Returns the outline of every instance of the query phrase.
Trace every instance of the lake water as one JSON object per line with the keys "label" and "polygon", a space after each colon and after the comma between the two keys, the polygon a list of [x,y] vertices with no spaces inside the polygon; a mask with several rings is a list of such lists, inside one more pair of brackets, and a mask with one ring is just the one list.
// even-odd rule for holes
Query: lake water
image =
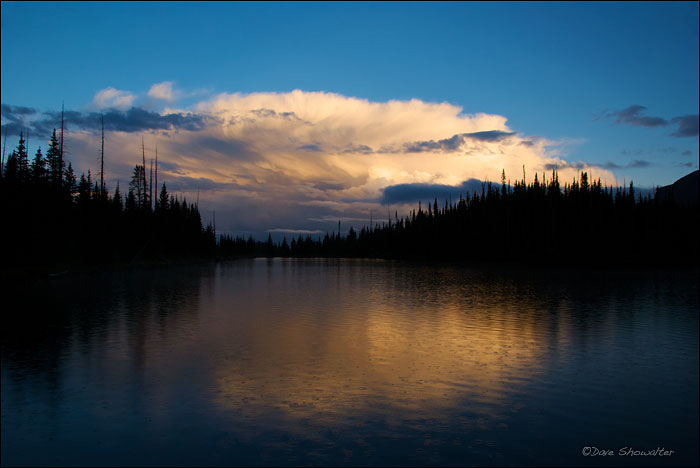
{"label": "lake water", "polygon": [[[698,270],[586,272],[423,265],[371,260],[257,259],[156,270],[62,277],[6,292],[22,300],[2,314],[2,465],[580,465],[698,465]],[[624,454],[629,447],[634,451],[667,450],[667,455]]]}

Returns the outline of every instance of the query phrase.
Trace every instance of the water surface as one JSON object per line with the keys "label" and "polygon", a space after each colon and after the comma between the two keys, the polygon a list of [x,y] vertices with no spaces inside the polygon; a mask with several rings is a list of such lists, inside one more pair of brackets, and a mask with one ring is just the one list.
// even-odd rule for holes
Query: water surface
{"label": "water surface", "polygon": [[[524,269],[502,270],[364,260],[258,259],[167,269],[58,278],[13,291],[22,301],[4,313],[2,332],[2,465],[327,465],[698,465],[698,270],[585,273]],[[671,456],[619,455],[626,446],[634,450],[673,449]],[[584,447],[614,451],[614,455],[583,456]]]}

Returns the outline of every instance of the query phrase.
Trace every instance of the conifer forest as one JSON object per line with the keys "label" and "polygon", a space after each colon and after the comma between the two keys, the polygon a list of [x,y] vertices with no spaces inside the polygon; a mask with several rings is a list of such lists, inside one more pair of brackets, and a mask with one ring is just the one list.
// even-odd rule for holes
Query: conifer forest
{"label": "conifer forest", "polygon": [[53,130],[45,155],[40,148],[33,157],[28,156],[24,135],[3,163],[0,181],[0,205],[4,218],[2,231],[4,267],[46,267],[56,270],[77,266],[112,265],[135,265],[156,261],[252,257],[352,257],[423,260],[532,262],[536,264],[603,267],[624,264],[685,264],[698,262],[698,203],[678,203],[671,197],[639,197],[632,183],[625,187],[604,186],[599,179],[590,181],[585,171],[572,181],[560,181],[557,171],[535,175],[533,181],[527,184],[523,167],[523,178],[511,183],[503,171],[501,184],[483,183],[481,192],[465,193],[456,200],[419,205],[407,215],[390,214],[388,220],[345,230],[339,221],[338,230],[321,236],[297,236],[277,242],[227,235],[216,236],[215,225],[203,226],[198,204],[168,193],[166,181],[158,182],[158,159],[147,164],[144,150],[127,187],[118,185],[108,192],[102,170],[77,176],[70,161],[64,157],[62,131]]}

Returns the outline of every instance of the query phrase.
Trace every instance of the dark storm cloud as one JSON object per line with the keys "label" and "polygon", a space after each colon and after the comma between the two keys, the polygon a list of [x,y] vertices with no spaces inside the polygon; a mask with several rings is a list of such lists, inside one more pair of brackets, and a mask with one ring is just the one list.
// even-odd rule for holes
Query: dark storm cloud
{"label": "dark storm cloud", "polygon": [[564,162],[557,164],[547,164],[543,167],[548,171],[566,169],[575,169],[579,170],[587,168],[596,167],[609,170],[616,169],[632,169],[645,168],[650,166],[650,162],[643,160],[634,160],[629,163],[622,165],[609,161],[602,164],[596,163],[591,163],[583,161],[573,162]]}
{"label": "dark storm cloud", "polygon": [[691,137],[698,136],[699,118],[698,114],[694,114],[676,117],[669,120],[659,117],[643,115],[647,108],[640,105],[632,105],[625,109],[613,111],[607,111],[599,118],[615,118],[615,123],[652,128],[677,124],[677,130],[669,135],[676,137]]}
{"label": "dark storm cloud", "polygon": [[408,143],[404,145],[404,150],[407,152],[429,152],[442,150],[440,143],[433,140],[428,141],[419,141]]}
{"label": "dark storm cloud", "polygon": [[295,112],[276,112],[275,110],[266,108],[262,108],[253,110],[249,112],[260,118],[281,118],[287,120],[295,120],[305,122],[296,115]]}
{"label": "dark storm cloud", "polygon": [[2,104],[1,107],[1,111],[2,119],[4,122],[2,126],[2,132],[11,135],[19,135],[21,131],[25,133],[28,131],[37,134],[34,128],[26,123],[25,119],[38,113],[35,109],[27,107]]}
{"label": "dark storm cloud", "polygon": [[465,137],[481,141],[492,142],[498,142],[503,140],[516,134],[516,132],[506,132],[495,130],[485,131],[469,133],[463,134]]}
{"label": "dark storm cloud", "polygon": [[629,163],[624,165],[620,165],[616,163],[612,162],[607,162],[603,164],[596,164],[591,166],[596,166],[605,169],[630,169],[645,168],[650,166],[650,162],[643,160],[634,160]]}
{"label": "dark storm cloud", "polygon": [[312,144],[303,145],[296,148],[299,149],[297,150],[316,152],[322,152],[323,150],[321,146],[317,143]]}
{"label": "dark storm cloud", "polygon": [[6,116],[21,115],[27,115],[36,114],[36,110],[32,108],[20,106],[15,106],[3,104],[1,106],[2,115],[8,117]]}
{"label": "dark storm cloud", "polygon": [[404,146],[404,151],[413,153],[414,152],[433,152],[437,151],[448,152],[452,152],[457,151],[464,141],[464,134],[457,134],[449,138],[436,141],[432,140],[426,141],[417,141],[410,143],[406,143]]}
{"label": "dark storm cloud", "polygon": [[357,145],[349,144],[344,148],[342,152],[346,154],[353,154],[357,153],[362,154],[373,154],[373,149],[366,145]]}
{"label": "dark storm cloud", "polygon": [[[101,118],[104,118],[105,130],[127,132],[127,133],[152,130],[178,130],[199,131],[217,120],[209,115],[186,113],[173,113],[164,115],[135,107],[125,111],[110,109],[102,113],[94,112],[66,111],[64,115],[65,125],[70,129],[99,130],[101,126]],[[2,116],[6,123],[1,127],[10,134],[17,135],[20,131],[27,130],[34,134],[44,134],[48,136],[53,128],[59,128],[61,121],[61,111],[38,112],[36,109],[2,104]]]}
{"label": "dark storm cloud", "polygon": [[312,186],[315,188],[322,191],[337,191],[344,190],[348,188],[345,184],[335,183],[320,182]]}
{"label": "dark storm cloud", "polygon": [[583,162],[563,162],[556,164],[545,164],[544,166],[545,170],[550,171],[570,168],[571,169],[581,169],[591,165]]}
{"label": "dark storm cloud", "polygon": [[424,141],[417,141],[405,144],[403,150],[407,152],[433,152],[437,151],[446,152],[453,152],[458,151],[466,139],[488,142],[498,142],[516,134],[513,132],[506,132],[495,130],[491,131],[474,132],[470,133],[456,134],[449,138],[436,141],[432,140]]}
{"label": "dark storm cloud", "polygon": [[379,201],[383,204],[414,203],[418,201],[431,201],[437,198],[441,200],[450,199],[457,200],[459,196],[481,191],[483,187],[487,187],[488,183],[475,179],[469,179],[455,186],[440,184],[431,184],[417,183],[401,184],[385,187]]}
{"label": "dark storm cloud", "polygon": [[675,137],[689,137],[698,136],[699,132],[699,114],[689,115],[674,118],[671,122],[678,125],[676,132],[670,134]]}
{"label": "dark storm cloud", "polygon": [[660,117],[657,117],[642,115],[647,108],[640,105],[632,105],[625,109],[606,112],[603,116],[605,118],[615,118],[615,124],[625,124],[635,126],[641,126],[650,128],[668,125],[668,121]]}
{"label": "dark storm cloud", "polygon": [[273,117],[275,117],[277,114],[274,110],[270,109],[263,108],[259,109],[251,110],[250,112],[255,115],[262,118]]}
{"label": "dark storm cloud", "polygon": [[[180,130],[197,131],[203,129],[215,119],[209,116],[190,113],[184,114],[175,113],[163,115],[139,108],[133,107],[125,112],[110,110],[104,114],[105,129],[114,131],[133,132],[148,130]],[[73,123],[85,129],[96,129],[100,127],[100,114],[95,112],[89,114],[74,112],[70,117],[69,124]],[[53,119],[60,118],[60,113],[53,113]]]}

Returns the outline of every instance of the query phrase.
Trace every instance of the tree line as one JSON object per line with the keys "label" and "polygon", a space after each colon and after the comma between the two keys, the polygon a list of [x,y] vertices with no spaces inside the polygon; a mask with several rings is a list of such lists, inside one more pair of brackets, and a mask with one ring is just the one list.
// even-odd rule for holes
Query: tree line
{"label": "tree line", "polygon": [[623,264],[669,264],[698,263],[698,204],[678,204],[672,198],[638,197],[632,182],[626,187],[604,186],[600,180],[590,181],[587,172],[582,172],[570,182],[560,184],[558,172],[554,169],[549,177],[536,175],[529,185],[524,178],[511,184],[503,170],[501,184],[484,183],[480,193],[465,194],[455,201],[445,201],[441,207],[436,199],[425,207],[420,203],[409,215],[400,217],[396,214],[380,224],[365,225],[358,231],[351,227],[346,235],[340,229],[321,238],[301,235],[275,244],[269,235],[267,242],[223,235],[219,239],[220,252],[233,256],[353,257],[463,261],[525,261],[542,264],[599,267],[608,267]]}
{"label": "tree line", "polygon": [[603,186],[600,180],[590,181],[586,172],[561,185],[556,169],[548,176],[537,174],[529,185],[524,178],[511,184],[503,171],[500,184],[484,183],[481,192],[470,193],[438,206],[437,199],[424,207],[421,203],[406,216],[396,214],[383,222],[343,232],[339,229],[322,237],[301,236],[275,243],[269,235],[266,242],[227,235],[216,236],[214,225],[203,227],[198,205],[168,193],[165,181],[158,190],[158,152],[147,167],[144,143],[139,164],[135,164],[126,196],[122,196],[119,182],[110,195],[104,181],[104,130],[99,179],[89,171],[77,177],[70,161],[64,157],[63,124],[59,133],[54,128],[45,155],[40,147],[30,162],[23,133],[5,163],[5,147],[0,172],[0,202],[2,225],[3,266],[47,266],[56,269],[74,265],[130,264],[161,260],[236,257],[352,257],[473,261],[528,261],[541,263],[610,266],[619,263],[698,263],[698,204],[677,204],[672,198],[638,197],[632,182],[628,187]]}
{"label": "tree line", "polygon": [[63,124],[59,133],[54,128],[45,155],[40,147],[30,161],[24,135],[20,134],[19,141],[5,162],[5,145],[0,174],[0,207],[3,219],[2,228],[3,267],[48,267],[56,270],[79,265],[101,265],[130,264],[175,259],[193,259],[216,254],[216,237],[213,225],[203,226],[197,204],[169,194],[164,181],[158,194],[157,165],[152,159],[149,172],[146,166],[145,149],[142,144],[141,164],[135,165],[126,196],[122,195],[119,182],[110,195],[104,181],[104,130],[102,138],[102,150],[99,177],[93,177],[91,170],[77,177],[71,163],[64,157]]}

